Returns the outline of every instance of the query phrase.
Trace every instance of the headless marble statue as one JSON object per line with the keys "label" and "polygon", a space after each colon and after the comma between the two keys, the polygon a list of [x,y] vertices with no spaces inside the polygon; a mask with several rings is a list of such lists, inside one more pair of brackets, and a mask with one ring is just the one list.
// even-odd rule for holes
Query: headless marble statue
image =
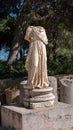
{"label": "headless marble statue", "polygon": [[28,53],[28,54],[26,58],[25,67],[28,72],[28,80],[27,85],[30,89],[37,88],[46,88],[50,85],[49,84],[47,73],[47,59],[46,50],[46,46],[48,43],[48,41],[45,30],[43,27],[39,26],[29,26],[26,31],[25,38],[27,40],[30,42]]}

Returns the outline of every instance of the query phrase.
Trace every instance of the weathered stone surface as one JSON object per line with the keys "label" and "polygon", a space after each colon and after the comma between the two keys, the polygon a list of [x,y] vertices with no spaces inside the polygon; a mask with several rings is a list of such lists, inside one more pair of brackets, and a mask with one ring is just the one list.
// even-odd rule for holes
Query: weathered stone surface
{"label": "weathered stone surface", "polygon": [[[53,93],[55,96],[55,101],[58,101],[58,97],[57,88],[57,79],[53,76],[48,76],[48,79],[50,84],[50,88],[53,88]],[[22,82],[21,86],[25,86],[25,83],[27,88],[27,80],[25,80],[23,81]],[[22,98],[24,94],[24,90],[23,89],[22,96],[21,98]],[[22,89],[21,87],[20,89]],[[23,99],[21,99],[21,100],[22,100]]]}
{"label": "weathered stone surface", "polygon": [[57,86],[60,87],[60,80],[63,79],[73,79],[73,74],[71,75],[66,75],[62,74],[64,75],[55,75],[55,76],[57,80]]}
{"label": "weathered stone surface", "polygon": [[[18,88],[19,87],[19,83],[23,80],[27,79],[27,77],[22,77],[24,78],[14,79],[9,78],[11,79],[6,79],[0,80],[0,100],[2,104],[5,104],[6,103],[4,91],[6,90],[4,89],[11,88],[15,88],[13,87],[17,88],[16,87]],[[58,89],[58,94],[59,92],[60,86],[60,82],[59,81],[64,78],[71,79],[73,79],[73,75],[57,75],[53,76],[50,76],[48,77],[53,77],[57,79],[57,81],[58,85],[57,83]],[[52,82],[53,84],[53,80],[51,80]],[[56,96],[54,92],[55,98]],[[52,79],[53,78],[51,78],[51,79]],[[57,90],[56,89],[56,91],[57,91]],[[59,97],[59,94],[58,95]],[[56,101],[56,98],[55,99]]]}
{"label": "weathered stone surface", "polygon": [[41,95],[28,98],[26,98],[25,96],[24,101],[33,102],[42,102],[49,101],[53,99],[54,101],[55,96],[51,93],[47,94],[45,94]]}
{"label": "weathered stone surface", "polygon": [[73,128],[73,106],[67,104],[61,103],[57,103],[52,106],[38,109],[27,109],[22,107],[12,106],[3,106],[1,112],[2,125],[8,129],[9,130],[72,130]]}
{"label": "weathered stone surface", "polygon": [[12,88],[14,89],[6,89],[5,91],[6,99],[6,103],[9,104],[14,102],[19,103],[20,101],[20,91],[18,89]]}
{"label": "weathered stone surface", "polygon": [[[6,95],[5,90],[7,89],[11,89],[12,91],[13,88],[17,88],[18,89],[20,81],[22,81],[22,79],[2,79],[4,80],[0,80],[0,100],[2,104],[4,104],[8,103],[8,99],[6,99]],[[9,101],[11,104],[12,100],[11,99],[11,102]]]}
{"label": "weathered stone surface", "polygon": [[24,105],[24,107],[31,108],[38,108],[48,106],[53,105],[55,98],[55,97],[52,92],[53,88],[52,87],[37,89],[30,89],[30,86],[27,86],[26,81],[22,81],[20,84],[20,93],[21,101]]}
{"label": "weathered stone surface", "polygon": [[57,79],[53,76],[49,76],[48,78],[50,83],[50,87],[54,88],[53,89],[53,94],[55,95],[55,99],[56,103],[58,100],[58,96],[57,85]]}
{"label": "weathered stone surface", "polygon": [[73,104],[73,79],[61,79],[60,81],[61,85],[60,92],[60,101],[65,103],[72,104]]}
{"label": "weathered stone surface", "polygon": [[67,129],[60,129],[63,130],[73,130],[73,128],[69,128]]}
{"label": "weathered stone surface", "polygon": [[[19,86],[20,82],[28,78],[20,78],[18,79],[6,79],[0,80],[0,100],[2,104],[6,104],[7,102],[6,95],[5,94],[5,90],[11,88],[9,89],[14,88],[19,88]],[[54,87],[53,90],[54,88],[53,92],[54,90],[54,94],[56,98],[55,99],[57,102],[58,96],[57,98],[57,83],[56,78],[52,76],[48,76],[50,77],[51,77],[51,78],[50,85]],[[54,82],[55,80],[55,84],[54,86]],[[53,79],[54,79],[54,80],[53,81]],[[49,78],[49,79],[50,79],[50,78]]]}
{"label": "weathered stone surface", "polygon": [[48,101],[42,102],[37,102],[33,103],[35,102],[30,102],[30,103],[25,101],[24,104],[24,106],[29,107],[34,109],[38,108],[49,107],[53,105],[54,104],[54,100],[53,99]]}
{"label": "weathered stone surface", "polygon": [[63,79],[61,80],[60,81],[63,86],[69,87],[73,87],[73,79]]}
{"label": "weathered stone surface", "polygon": [[58,97],[58,101],[60,101],[60,89],[61,85],[60,80],[63,79],[73,79],[73,74],[66,75],[62,74],[64,75],[59,74],[61,75],[55,75],[55,77],[57,80],[57,85]]}

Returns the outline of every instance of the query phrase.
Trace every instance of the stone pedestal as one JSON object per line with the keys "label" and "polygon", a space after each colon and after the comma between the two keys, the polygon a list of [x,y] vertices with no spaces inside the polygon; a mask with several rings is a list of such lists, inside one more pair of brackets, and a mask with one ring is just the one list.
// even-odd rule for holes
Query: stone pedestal
{"label": "stone pedestal", "polygon": [[57,83],[57,79],[53,76],[48,76],[49,84],[49,86],[53,88],[53,91],[52,91],[55,96],[55,102],[59,101],[58,100],[58,94],[57,85],[58,87]]}
{"label": "stone pedestal", "polygon": [[30,108],[37,108],[44,107],[48,106],[53,105],[55,98],[55,97],[52,92],[53,88],[52,87],[37,89],[38,88],[34,89],[30,89],[30,87],[28,87],[26,83],[24,82],[26,81],[24,81],[20,83],[20,91],[21,101],[24,105],[25,107]]}
{"label": "stone pedestal", "polygon": [[72,104],[73,106],[73,79],[61,79],[60,82],[61,85],[60,90],[60,101],[65,103]]}
{"label": "stone pedestal", "polygon": [[73,128],[73,106],[67,104],[61,103],[57,103],[53,105],[53,106],[41,108],[33,109],[27,109],[23,107],[15,106],[3,106],[1,110],[1,118],[2,126],[8,129],[9,130],[72,130]]}

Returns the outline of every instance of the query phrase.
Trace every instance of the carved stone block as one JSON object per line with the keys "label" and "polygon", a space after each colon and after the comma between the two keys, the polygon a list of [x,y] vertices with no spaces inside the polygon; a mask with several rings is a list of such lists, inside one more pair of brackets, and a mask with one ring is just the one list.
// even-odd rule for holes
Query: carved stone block
{"label": "carved stone block", "polygon": [[1,118],[2,126],[3,126],[9,130],[73,130],[73,106],[67,104],[61,103],[57,103],[53,105],[49,107],[48,107],[33,109],[27,109],[21,106],[22,107],[18,106],[3,106],[1,112]]}
{"label": "carved stone block", "polygon": [[38,108],[48,106],[53,105],[55,98],[55,97],[52,92],[53,90],[53,88],[52,87],[37,89],[30,89],[30,87],[26,85],[26,82],[21,82],[20,87],[20,91],[21,101],[24,105],[25,107],[30,108]]}

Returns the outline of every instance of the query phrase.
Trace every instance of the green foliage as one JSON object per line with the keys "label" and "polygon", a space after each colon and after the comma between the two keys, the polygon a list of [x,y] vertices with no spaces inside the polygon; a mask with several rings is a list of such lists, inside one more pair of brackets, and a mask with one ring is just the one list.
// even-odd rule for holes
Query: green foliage
{"label": "green foliage", "polygon": [[6,19],[1,19],[0,24],[0,42],[2,45],[3,47],[5,45],[9,47],[11,46],[11,42],[12,42],[14,36],[14,32],[16,27],[16,18],[9,17]]}
{"label": "green foliage", "polygon": [[[68,0],[42,0],[44,1],[36,0],[23,0],[23,3],[21,4],[20,0],[16,0],[11,1],[7,0],[1,0],[2,4],[2,7],[3,13],[0,12],[1,13],[0,26],[0,42],[1,44],[5,44],[10,47],[13,39],[16,26],[20,20],[19,29],[20,32],[21,30],[21,35],[25,33],[26,28],[30,25],[36,26],[37,25],[43,26],[46,30],[49,42],[48,46],[47,44],[48,62],[48,73],[49,75],[58,74],[68,74],[73,73],[73,31],[73,2],[72,0],[66,1]],[[19,77],[27,75],[24,67],[24,61],[17,61],[15,62],[17,63],[13,64],[14,69],[13,71],[9,71],[6,65],[6,63],[2,62],[0,62],[0,78],[5,77],[3,78],[10,77]],[[10,13],[15,14],[15,17],[13,18]],[[22,39],[20,35],[20,40],[22,43]]]}
{"label": "green foliage", "polygon": [[[67,50],[68,49],[63,49],[57,52],[57,56],[55,60],[53,60],[53,56],[51,55],[49,56],[47,60],[48,60],[48,75],[52,75],[63,74],[73,74],[73,51]],[[5,78],[17,78],[26,77],[27,75],[27,71],[25,69],[25,65],[24,67],[25,63],[25,59],[21,60],[19,60],[14,63],[13,65],[14,69],[13,70],[9,70],[9,68],[6,64],[6,62],[4,62],[0,61],[0,79]]]}
{"label": "green foliage", "polygon": [[0,61],[0,79],[7,78],[20,78],[28,75],[27,74],[27,73],[24,66],[24,60],[22,61],[16,61],[13,66],[15,68],[12,70],[10,70],[8,66],[7,67],[6,62],[4,62]]}
{"label": "green foliage", "polygon": [[73,51],[72,51],[65,49],[61,49],[58,53],[57,51],[57,56],[55,60],[53,60],[52,55],[49,59],[51,60],[48,60],[48,74],[52,75],[57,74],[73,74]]}
{"label": "green foliage", "polygon": [[16,0],[16,1],[14,0],[10,1],[12,0],[0,0],[0,42],[1,46],[7,45],[7,46],[11,47],[11,46],[13,39],[16,26],[18,17],[20,16],[20,13],[22,9],[22,4],[21,0]]}
{"label": "green foliage", "polygon": [[0,32],[5,32],[6,30],[10,30],[10,29],[7,25],[6,27],[7,21],[7,19],[2,19],[0,22]]}
{"label": "green foliage", "polygon": [[[2,0],[1,0],[2,6],[1,10],[2,10],[4,15],[1,16],[3,16],[0,23],[1,23],[0,26],[1,30],[0,31],[1,32],[4,34],[0,35],[2,37],[0,41],[0,42],[5,44],[5,43],[9,44],[10,41],[12,41],[14,35],[13,35],[15,30],[16,24],[18,24],[19,21],[23,21],[19,23],[24,25],[25,31],[27,27],[27,26],[32,25],[40,25],[44,27],[45,27],[49,41],[51,41],[54,47],[53,41],[55,37],[56,43],[56,44],[58,43],[59,48],[61,45],[62,44],[67,44],[69,48],[73,46],[73,19],[72,21],[73,15],[73,1],[71,0],[68,1],[64,0],[42,0],[44,1],[36,0],[23,0],[23,4],[21,1],[22,0],[16,0],[11,1],[7,0],[8,1]],[[8,39],[8,36],[4,42],[4,38],[5,34],[7,36],[7,34],[10,35]],[[15,15],[14,19],[14,21],[12,17],[11,19],[11,14]],[[22,15],[22,18],[18,17]],[[19,25],[22,27],[23,27],[23,25]],[[25,24],[23,23],[27,23]],[[12,23],[12,27],[11,25]],[[3,43],[2,41],[3,39]],[[8,19],[10,20],[7,20]],[[11,43],[10,44],[11,46]]]}
{"label": "green foliage", "polygon": [[22,1],[20,0],[15,0],[17,1],[13,0],[0,0],[0,15],[1,17],[0,18],[7,18],[7,16],[12,16],[12,14],[16,16],[16,18],[19,14],[20,16],[20,10],[21,12],[22,3],[21,5]]}

